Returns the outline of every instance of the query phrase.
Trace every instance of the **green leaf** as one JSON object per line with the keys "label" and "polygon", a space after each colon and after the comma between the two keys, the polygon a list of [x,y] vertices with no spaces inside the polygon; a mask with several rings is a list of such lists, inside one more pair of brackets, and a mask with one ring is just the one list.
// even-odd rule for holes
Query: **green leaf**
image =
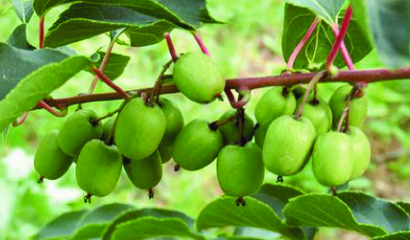
{"label": "green leaf", "polygon": [[117,228],[120,224],[138,219],[143,217],[150,216],[157,218],[178,218],[185,222],[189,227],[193,228],[193,219],[180,212],[162,209],[150,208],[145,208],[147,209],[133,210],[125,213],[119,216],[113,221],[107,227],[104,232],[102,239],[105,240],[110,240],[113,233]]}
{"label": "green leaf", "polygon": [[120,224],[114,232],[113,231],[112,240],[133,240],[148,239],[162,237],[175,237],[195,239],[201,240],[205,239],[205,238],[193,232],[185,222],[179,218],[164,218],[160,219],[149,216],[144,217],[124,223]]}
{"label": "green leaf", "polygon": [[362,29],[368,32],[373,36],[373,40],[378,50],[381,61],[390,67],[404,67],[410,65],[410,50],[409,46],[410,42],[410,28],[407,26],[410,21],[410,1],[404,0],[357,0],[353,1],[351,0],[355,15],[360,20]]}
{"label": "green leaf", "polygon": [[[320,21],[309,40],[302,49],[296,59],[294,66],[295,69],[319,69],[324,68],[324,64],[330,51],[331,51],[335,38],[333,31],[330,25],[323,21]],[[307,9],[298,7],[286,3],[285,10],[284,31],[282,37],[282,46],[283,56],[286,62],[288,61],[294,50],[306,33],[315,18],[315,14]],[[372,47],[367,37],[360,27],[355,19],[352,19],[344,41],[354,63],[358,62],[370,53]],[[342,54],[339,52],[334,63],[337,67],[344,67],[345,65]]]}
{"label": "green leaf", "polygon": [[27,24],[24,23],[15,28],[15,29],[7,41],[7,43],[11,46],[22,49],[29,50],[33,50],[36,48],[29,43],[28,43],[26,35],[26,30]]}
{"label": "green leaf", "polygon": [[410,203],[404,202],[397,202],[396,204],[399,206],[410,216]]}
{"label": "green leaf", "polygon": [[60,62],[69,56],[57,50],[46,49],[31,51],[15,48],[8,45],[4,43],[0,43],[0,100],[4,99],[7,94],[24,78],[29,74],[41,67],[53,63]]}
{"label": "green leaf", "polygon": [[[129,62],[131,58],[129,56],[113,53],[112,52],[107,63],[104,70],[104,74],[113,81],[122,75]],[[98,61],[94,64],[98,67],[100,66],[104,58],[106,53],[99,50],[96,54],[98,55]]]}
{"label": "green leaf", "polygon": [[108,224],[100,224],[96,223],[98,224],[89,224],[76,230],[70,239],[71,240],[82,240],[99,239],[102,235],[103,232],[107,225]]}
{"label": "green leaf", "polygon": [[291,225],[296,225],[314,227],[332,227],[345,229],[355,231],[368,236],[372,237],[384,235],[389,232],[408,229],[409,221],[407,214],[401,209],[392,203],[366,195],[362,193],[348,192],[338,193],[338,197],[322,194],[311,194],[305,195],[291,199],[283,211],[286,218],[286,222]]}
{"label": "green leaf", "polygon": [[20,20],[24,23],[28,23],[30,20],[34,12],[33,7],[33,1],[31,0],[27,1],[17,0],[12,0],[12,4],[14,9]]}
{"label": "green leaf", "polygon": [[398,232],[396,233],[395,233],[388,235],[373,238],[370,240],[410,240],[410,232]]}
{"label": "green leaf", "polygon": [[175,1],[173,0],[141,0],[137,1],[133,0],[34,0],[34,8],[39,16],[44,14],[53,7],[63,4],[77,2],[115,6],[130,7],[141,13],[152,16],[159,19],[164,19],[181,27],[193,30],[194,29],[200,27],[201,23],[220,23],[211,17],[206,6],[206,0]]}
{"label": "green leaf", "polygon": [[307,239],[299,228],[289,226],[282,222],[278,215],[266,204],[250,197],[245,198],[246,203],[246,207],[238,206],[235,203],[236,198],[230,197],[223,197],[218,199],[217,199],[209,204],[202,210],[197,219],[196,225],[198,230],[202,230],[212,228],[218,228],[230,226],[248,227],[252,227],[264,229],[275,232],[277,232],[292,239]]}
{"label": "green leaf", "polygon": [[[283,210],[285,206],[289,201],[290,199],[304,194],[302,191],[292,186],[281,183],[282,184],[267,184],[263,185],[259,192],[253,196],[260,201],[265,203],[269,205],[275,212],[283,222],[285,218],[283,214]],[[316,234],[317,230],[316,228],[301,228],[301,230],[305,235],[307,239],[314,239]]]}
{"label": "green leaf", "polygon": [[[34,108],[38,102],[45,98],[53,91],[60,87],[76,74],[90,65],[90,60],[83,56],[72,56],[58,63],[49,64],[38,69],[32,72],[17,84],[17,86],[10,92],[7,95],[0,103],[0,129],[4,129],[7,125],[26,112]],[[32,59],[33,61],[37,59]]]}
{"label": "green leaf", "polygon": [[61,238],[65,237],[66,238],[71,236],[77,227],[81,219],[87,212],[85,209],[81,211],[77,211],[63,214],[49,223],[49,224],[33,237],[34,240],[41,240]]}
{"label": "green leaf", "polygon": [[286,0],[287,3],[300,7],[308,9],[324,20],[329,23],[332,23],[337,22],[338,15],[341,10],[345,0]]}
{"label": "green leaf", "polygon": [[49,47],[56,47],[66,45],[111,31],[126,28],[125,34],[130,29],[131,43],[138,46],[154,44],[160,41],[164,38],[164,33],[172,30],[176,26],[165,20],[146,15],[139,12],[134,9],[127,7],[108,6],[88,4],[74,4],[69,9],[62,13],[58,19],[49,30],[46,36],[44,44]]}

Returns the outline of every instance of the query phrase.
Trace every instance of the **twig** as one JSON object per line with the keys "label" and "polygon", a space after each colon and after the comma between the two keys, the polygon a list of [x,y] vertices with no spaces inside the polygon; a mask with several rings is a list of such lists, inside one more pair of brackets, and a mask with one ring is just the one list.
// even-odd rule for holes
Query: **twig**
{"label": "twig", "polygon": [[28,112],[25,113],[19,118],[14,121],[13,121],[12,125],[13,127],[17,127],[23,124],[27,118],[28,116]]}
{"label": "twig", "polygon": [[44,101],[40,101],[37,105],[38,108],[40,108],[44,109],[53,115],[57,117],[63,117],[67,115],[67,109],[63,109],[63,111],[57,111],[54,109],[43,100]]}
{"label": "twig", "polygon": [[192,31],[192,34],[194,37],[196,41],[201,49],[202,52],[210,57],[211,55],[209,51],[205,45],[203,41],[198,32],[194,31],[193,33]]}
{"label": "twig", "polygon": [[44,27],[45,23],[45,14],[43,14],[40,19],[39,24],[39,48],[42,49],[44,45],[45,25]]}
{"label": "twig", "polygon": [[126,100],[130,98],[130,95],[126,92],[123,90],[118,86],[111,80],[106,76],[98,69],[94,67],[92,67],[91,70],[103,81],[114,90],[123,98]]}
{"label": "twig", "polygon": [[[342,55],[345,62],[349,70],[354,70],[355,68],[352,60],[345,44],[344,41],[342,41],[340,50],[341,50]],[[339,27],[337,24],[333,24],[332,27],[335,37],[336,37],[340,34]]]}
{"label": "twig", "polygon": [[167,32],[164,34],[169,50],[169,51],[173,61],[176,62],[178,58],[175,48],[173,43],[169,32]]}

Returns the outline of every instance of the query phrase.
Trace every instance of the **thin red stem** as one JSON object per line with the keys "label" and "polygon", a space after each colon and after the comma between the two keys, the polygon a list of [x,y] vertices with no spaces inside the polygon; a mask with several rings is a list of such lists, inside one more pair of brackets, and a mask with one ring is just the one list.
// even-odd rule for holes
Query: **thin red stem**
{"label": "thin red stem", "polygon": [[43,100],[41,101],[37,104],[38,109],[39,108],[41,108],[47,111],[53,115],[57,117],[63,117],[67,115],[67,111],[58,111],[54,109],[47,103]]}
{"label": "thin red stem", "polygon": [[237,101],[234,96],[231,90],[229,89],[225,89],[225,93],[227,96],[231,106],[232,106],[232,108],[238,109],[242,108],[248,103],[249,99],[250,98],[242,98]]}
{"label": "thin red stem", "polygon": [[333,65],[334,61],[339,50],[343,42],[343,40],[347,32],[352,16],[353,11],[351,6],[349,6],[346,11],[339,34],[337,35],[336,40],[329,55],[327,59],[326,65],[326,69],[329,71]]}
{"label": "thin red stem", "polygon": [[211,56],[210,52],[209,51],[205,45],[203,41],[198,32],[192,32],[193,35],[200,48],[203,53],[209,56]]}
{"label": "thin red stem", "polygon": [[19,118],[15,120],[12,124],[13,127],[16,127],[22,125],[24,123],[28,116],[28,112],[25,113]]}
{"label": "thin red stem", "polygon": [[[352,60],[345,44],[344,41],[342,41],[340,50],[341,50],[342,55],[347,66],[349,70],[354,70],[355,68]],[[339,30],[339,26],[336,24],[335,23],[332,27],[335,37],[337,37],[338,36],[340,31]]]}
{"label": "thin red stem", "polygon": [[294,65],[294,63],[298,55],[312,35],[321,19],[317,18],[312,22],[312,23],[305,35],[297,46],[294,50],[290,57],[288,61],[288,69],[292,69]]}
{"label": "thin red stem", "polygon": [[92,67],[91,70],[103,81],[110,87],[118,93],[122,98],[126,99],[126,100],[130,98],[130,95],[117,85],[111,80],[102,72],[98,69],[94,67]]}
{"label": "thin red stem", "polygon": [[178,58],[174,45],[169,32],[167,32],[164,34],[169,50],[169,51],[173,61],[176,62]]}
{"label": "thin red stem", "polygon": [[44,41],[45,29],[44,24],[45,26],[45,14],[41,16],[39,24],[39,48],[42,49],[44,45]]}
{"label": "thin red stem", "polygon": [[[114,38],[110,43],[107,50],[103,60],[100,65],[99,70],[102,72],[104,72],[104,70],[108,62],[112,52],[114,46],[116,41]],[[97,76],[96,75],[89,90],[89,94],[93,93],[97,85],[98,81],[100,78]]]}
{"label": "thin red stem", "polygon": [[[405,80],[410,78],[410,68],[394,69],[395,70],[387,69],[341,71],[335,76],[327,75],[325,78],[321,79],[321,83],[328,82],[345,82],[353,85],[357,84],[364,85],[375,82],[396,80],[401,79]],[[275,76],[261,77],[227,79],[225,91],[233,89],[235,90],[246,89],[250,90],[260,88],[274,86],[289,86],[299,84],[304,84],[309,83],[314,76],[317,75],[317,71],[310,73],[287,74]],[[51,106],[68,106],[82,103],[104,101],[118,100],[123,97],[117,92],[113,92],[109,93],[83,95],[65,98],[44,100]],[[164,85],[161,89],[161,94],[167,94],[179,92],[175,85]],[[132,90],[133,93],[140,95],[143,93],[150,94],[153,88],[145,88],[141,89]]]}

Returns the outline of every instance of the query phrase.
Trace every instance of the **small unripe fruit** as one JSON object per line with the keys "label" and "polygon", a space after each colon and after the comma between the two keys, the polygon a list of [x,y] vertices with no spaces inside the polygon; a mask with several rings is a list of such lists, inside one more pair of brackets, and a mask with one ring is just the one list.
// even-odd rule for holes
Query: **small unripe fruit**
{"label": "small unripe fruit", "polygon": [[223,136],[219,130],[211,130],[207,121],[203,120],[194,120],[185,126],[177,137],[174,144],[172,154],[174,161],[184,169],[192,171],[201,169],[210,164],[217,156],[220,150],[223,146]]}
{"label": "small unripe fruit", "polygon": [[156,186],[160,181],[162,177],[162,164],[161,157],[158,151],[155,151],[152,155],[147,158],[136,161],[130,161],[130,163],[124,165],[125,170],[129,179],[130,179],[134,186],[141,189],[150,189]]}
{"label": "small unripe fruit", "polygon": [[113,136],[113,130],[115,123],[116,119],[115,118],[111,118],[103,124],[102,140],[107,142],[111,136],[112,138]]}
{"label": "small unripe fruit", "polygon": [[[348,95],[351,93],[352,87],[348,85],[347,86],[343,86],[339,88],[333,93],[331,98],[329,102],[329,106],[331,107],[333,115],[333,128],[336,129],[338,125],[341,116],[347,105],[347,101]],[[361,127],[363,124],[367,115],[368,105],[367,96],[365,95],[360,98],[355,98],[351,101],[349,113],[349,125],[359,127]]]}
{"label": "small unripe fruit", "polygon": [[[327,132],[331,129],[332,125],[332,112],[327,102],[323,99],[319,97],[317,100],[313,102],[312,98],[309,99],[304,106],[303,111],[303,116],[309,119],[315,127],[317,135]],[[298,106],[301,106],[300,105],[303,100],[301,97],[298,102]]]}
{"label": "small unripe fruit", "polygon": [[288,92],[285,96],[282,93],[282,88],[278,87],[275,87],[265,93],[259,101],[256,106],[255,111],[255,116],[257,121],[260,125],[264,125],[266,126],[270,124],[273,120],[283,115],[288,115],[292,114],[295,110],[296,106],[296,100],[292,92]]}
{"label": "small unripe fruit", "polygon": [[349,134],[352,144],[352,155],[353,167],[351,179],[355,179],[363,175],[363,174],[367,169],[371,159],[371,147],[368,139],[366,136],[359,128],[355,127],[350,127]]}
{"label": "small unripe fruit", "polygon": [[158,148],[158,151],[161,157],[162,162],[163,164],[166,163],[171,160],[172,156],[172,152],[173,148],[171,147],[164,146],[160,145]]}
{"label": "small unripe fruit", "polygon": [[163,138],[161,142],[161,145],[166,146],[172,146],[176,137],[182,129],[184,125],[184,121],[183,116],[181,112],[171,101],[167,99],[161,98],[159,104],[165,115],[166,119],[166,127],[165,132]]}
{"label": "small unripe fruit", "polygon": [[[240,139],[239,138],[240,133],[239,128],[239,120],[240,119],[236,118],[235,119],[226,124],[225,124],[219,128],[223,136],[225,145],[231,144],[235,144],[239,143]],[[254,123],[252,119],[245,113],[244,117],[243,128],[243,136],[247,143],[248,142],[252,140],[254,131],[253,132],[254,127]],[[220,121],[224,121],[233,116],[236,114],[236,110],[230,110],[224,114],[219,120]]]}
{"label": "small unripe fruit", "polygon": [[349,181],[353,168],[352,154],[351,139],[347,134],[338,132],[329,132],[319,136],[315,143],[312,156],[313,170],[314,175],[318,182],[326,186],[338,186],[344,184]]}
{"label": "small unripe fruit", "polygon": [[268,170],[273,173],[280,176],[291,176],[301,171],[309,159],[316,136],[315,128],[308,118],[302,117],[298,121],[294,116],[286,115],[278,118],[272,122],[267,131],[263,148],[263,160]]}
{"label": "small unripe fruit", "polygon": [[54,131],[44,136],[40,143],[34,159],[34,166],[36,170],[42,178],[53,180],[57,179],[64,175],[68,170],[73,161],[72,157],[69,156],[63,153],[59,147],[57,139],[58,137],[58,131]]}
{"label": "small unripe fruit", "polygon": [[70,156],[74,157],[78,156],[81,150],[86,143],[92,139],[100,139],[102,135],[102,125],[99,121],[98,123],[94,122],[97,118],[97,114],[93,111],[88,109],[82,109],[74,113],[67,119],[58,135],[58,143],[62,151],[66,154]]}
{"label": "small unripe fruit", "polygon": [[133,160],[137,160],[145,158],[151,155],[158,147],[164,135],[166,127],[166,118],[164,113],[159,106],[155,104],[151,107],[145,105],[141,98],[136,98],[127,103],[118,116],[114,136],[115,142],[120,152],[125,156]]}
{"label": "small unripe fruit", "polygon": [[187,97],[191,100],[200,103],[208,103],[213,101],[223,92],[225,85],[225,81],[217,67],[212,61],[209,56],[199,52],[193,52],[182,55],[175,64],[173,72],[173,78],[178,89]]}
{"label": "small unripe fruit", "polygon": [[102,140],[93,139],[87,143],[81,151],[76,166],[76,177],[79,187],[89,194],[101,197],[105,196],[112,192],[115,187],[120,176],[122,165],[122,158],[118,150],[114,145],[108,146]]}
{"label": "small unripe fruit", "polygon": [[262,150],[263,146],[268,128],[269,124],[268,126],[265,126],[259,125],[257,129],[255,131],[255,142]]}
{"label": "small unripe fruit", "polygon": [[260,188],[263,182],[264,176],[264,166],[262,158],[262,151],[255,143],[249,142],[245,146],[229,145],[223,148],[218,155],[217,164],[217,175],[219,184],[221,188],[226,195],[237,197],[242,197],[255,194]]}

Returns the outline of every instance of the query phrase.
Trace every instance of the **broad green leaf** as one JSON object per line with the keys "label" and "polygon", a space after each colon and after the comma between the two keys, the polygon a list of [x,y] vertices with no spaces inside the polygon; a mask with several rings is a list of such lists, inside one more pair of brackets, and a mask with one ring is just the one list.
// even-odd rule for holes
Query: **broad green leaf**
{"label": "broad green leaf", "polygon": [[[220,237],[212,239],[213,240],[260,240],[267,239],[265,235],[265,238],[248,237],[244,236],[220,236]],[[271,239],[270,237],[269,239]],[[274,239],[273,237],[272,239]]]}
{"label": "broad green leaf", "polygon": [[410,224],[410,220],[408,215],[402,208],[391,202],[362,193],[358,192],[341,192],[338,196],[341,200],[349,206],[358,222],[365,224],[373,225],[381,227],[389,233],[400,231],[405,231],[409,230]]}
{"label": "broad green leaf", "polygon": [[188,226],[192,228],[193,224],[193,219],[180,212],[170,210],[151,208],[145,208],[147,209],[134,210],[126,212],[118,217],[113,221],[109,225],[104,231],[102,239],[105,240],[110,240],[113,233],[117,228],[120,224],[135,220],[141,218],[149,216],[162,219],[163,218],[178,218],[185,222]]}
{"label": "broad green leaf", "polygon": [[136,240],[149,239],[161,237],[173,237],[195,239],[201,240],[205,239],[205,238],[193,232],[185,222],[179,218],[161,218],[161,219],[149,216],[145,217],[123,223],[119,225],[113,233],[112,240]]}
{"label": "broad green leaf", "polygon": [[108,32],[125,28],[130,30],[131,43],[140,46],[154,44],[160,41],[164,38],[164,33],[172,30],[175,26],[171,22],[140,13],[134,9],[127,7],[107,6],[92,4],[74,4],[69,9],[62,13],[58,19],[49,30],[46,36],[44,44],[49,47],[56,47],[65,45],[82,40]]}
{"label": "broad green leaf", "polygon": [[[113,53],[112,52],[107,63],[104,70],[104,74],[113,81],[122,75],[129,62],[131,58],[129,56]],[[95,64],[96,68],[100,66],[104,58],[106,53],[99,50],[96,54],[98,55],[98,60]]]}
{"label": "broad green leaf", "polygon": [[258,228],[242,227],[236,227],[234,231],[234,237],[241,238],[239,237],[246,238],[266,239],[275,239],[282,235],[278,234],[280,233],[277,233],[263,229]]}
{"label": "broad green leaf", "polygon": [[[90,65],[90,60],[83,56],[72,56],[58,63],[52,63],[42,67],[32,72],[21,80],[13,90],[7,94],[7,95],[0,103],[0,129],[4,129],[9,124],[24,113],[34,108],[38,102],[45,98],[53,91],[59,88],[80,71]],[[16,71],[14,68],[12,71]]]}
{"label": "broad green leaf", "polygon": [[12,34],[7,41],[7,43],[11,46],[22,49],[29,50],[33,50],[36,48],[29,43],[28,43],[26,35],[26,29],[27,25],[24,23],[15,28],[15,29]]}
{"label": "broad green leaf", "polygon": [[[294,66],[295,69],[317,69],[323,68],[328,55],[332,48],[335,38],[333,31],[330,25],[323,21],[320,21],[309,40],[302,49],[296,59]],[[282,46],[283,56],[286,63],[296,47],[304,36],[315,18],[315,14],[307,9],[301,8],[286,3],[285,10],[284,32],[282,36]],[[371,52],[371,44],[365,34],[359,26],[356,20],[352,19],[344,41],[354,63],[358,62]],[[334,63],[337,67],[344,67],[345,65],[341,52],[339,52]]]}
{"label": "broad green leaf", "polygon": [[30,20],[34,12],[33,7],[33,1],[31,0],[26,1],[22,0],[12,0],[12,4],[16,13],[21,21],[24,23],[28,23]]}
{"label": "broad green leaf", "polygon": [[212,228],[218,228],[230,226],[249,227],[260,228],[279,233],[292,239],[307,239],[299,228],[289,226],[282,222],[278,215],[273,210],[273,209],[266,204],[250,197],[245,198],[246,206],[237,206],[235,203],[236,198],[230,197],[223,197],[217,199],[209,204],[202,210],[197,219],[196,225],[198,230],[202,230]]}
{"label": "broad green leaf", "polygon": [[345,1],[346,0],[286,0],[287,3],[300,7],[308,9],[313,12],[318,16],[329,23],[332,23],[337,22],[338,15],[340,12],[342,8]]}
{"label": "broad green leaf", "polygon": [[45,65],[53,63],[60,62],[68,57],[68,55],[64,54],[60,51],[50,49],[46,49],[31,51],[15,48],[4,43],[0,43],[0,100],[4,99],[7,94],[24,78],[35,70]]}
{"label": "broad green leaf", "polygon": [[410,65],[410,29],[408,24],[410,21],[410,1],[406,0],[354,0],[352,4],[355,16],[360,20],[362,29],[369,32],[373,36],[373,40],[378,50],[381,61],[390,67],[405,67]]}
{"label": "broad green leaf", "polygon": [[397,202],[396,204],[402,208],[406,213],[407,211],[407,213],[410,217],[410,203],[406,202]]}
{"label": "broad green leaf", "polygon": [[97,224],[89,224],[85,226],[79,228],[75,231],[70,239],[71,240],[82,240],[99,239],[102,235],[103,232],[107,225],[108,224],[101,224],[95,223]]}
{"label": "broad green leaf", "polygon": [[77,227],[81,219],[87,212],[86,210],[81,210],[83,211],[78,211],[74,212],[66,213],[53,220],[49,224],[33,237],[34,240],[42,240],[62,238],[66,238],[71,236]]}
{"label": "broad green leaf", "polygon": [[79,2],[95,4],[118,6],[127,7],[131,7],[141,13],[152,16],[159,19],[164,19],[181,27],[189,29],[193,29],[200,27],[201,23],[219,23],[209,15],[206,5],[206,0],[191,0],[187,1],[161,0],[141,0],[137,1],[133,0],[34,0],[34,8],[38,15],[43,15],[51,8],[62,4],[71,3],[77,3]]}
{"label": "broad green leaf", "polygon": [[[403,211],[398,208],[394,208],[393,203],[386,207],[386,203],[381,200],[375,198],[369,199],[367,195],[363,197],[354,193],[348,192],[338,194],[341,198],[323,194],[311,194],[305,195],[291,199],[284,209],[284,214],[286,218],[286,222],[291,225],[314,227],[329,227],[340,228],[355,231],[371,237],[386,235],[390,228],[385,226],[384,223],[390,221],[385,217],[395,213],[398,214],[398,221],[402,220],[409,221],[402,217]],[[355,199],[361,205],[354,205],[351,199]],[[381,209],[388,211],[383,212],[377,207],[382,207]],[[373,225],[377,221],[380,225]],[[368,219],[371,218],[380,218],[382,219]],[[392,220],[391,224],[394,224],[394,220]],[[351,205],[352,209],[349,208],[349,204]],[[346,204],[342,199],[346,200]]]}
{"label": "broad green leaf", "polygon": [[370,240],[410,240],[410,232],[398,232],[396,233],[395,233],[388,235],[373,238]]}
{"label": "broad green leaf", "polygon": [[[269,205],[275,212],[283,222],[285,219],[283,213],[283,209],[290,199],[304,194],[302,191],[292,186],[288,185],[282,183],[282,184],[264,184],[257,194],[253,196],[260,201],[265,203]],[[305,235],[307,239],[314,239],[316,234],[317,230],[316,228],[309,228],[305,227],[300,229]]]}

